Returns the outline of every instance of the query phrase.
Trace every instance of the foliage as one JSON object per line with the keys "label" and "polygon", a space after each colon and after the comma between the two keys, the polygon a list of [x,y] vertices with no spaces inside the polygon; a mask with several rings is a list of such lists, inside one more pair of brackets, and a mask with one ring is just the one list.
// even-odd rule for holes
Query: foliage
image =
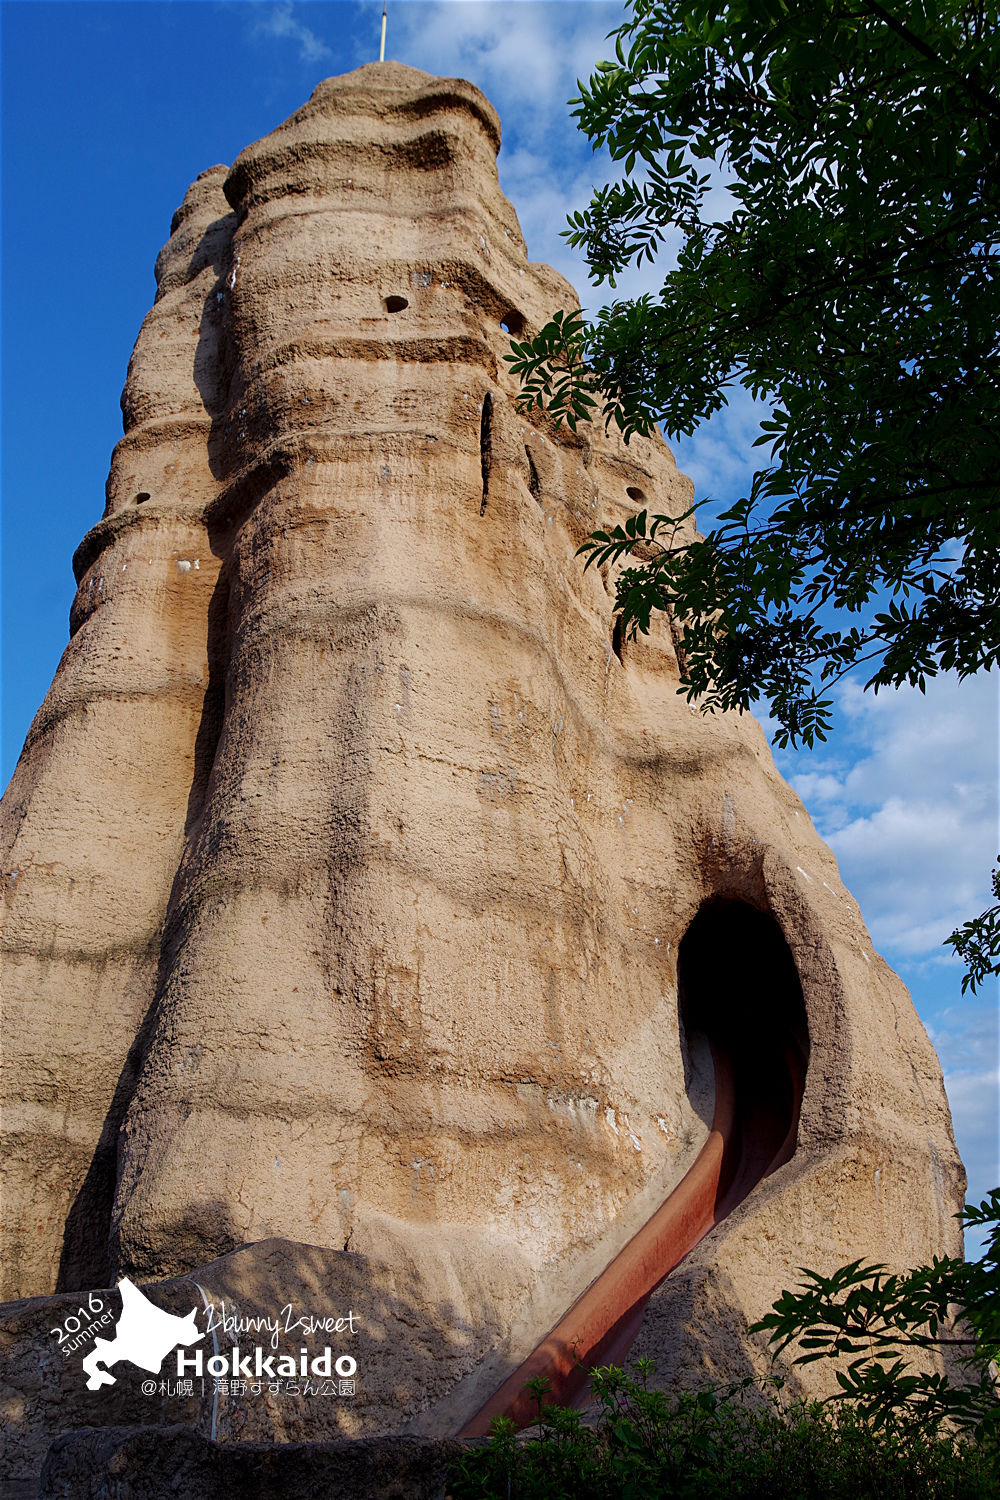
{"label": "foliage", "polygon": [[[1000,1355],[1000,1192],[998,1188],[977,1207],[968,1205],[961,1216],[967,1225],[988,1227],[986,1249],[978,1261],[934,1257],[931,1264],[903,1274],[889,1274],[884,1267],[853,1262],[826,1276],[804,1269],[805,1283],[796,1291],[784,1291],[771,1312],[750,1330],[768,1332],[778,1355],[796,1341],[803,1351],[793,1361],[800,1366],[820,1359],[848,1356],[847,1369],[837,1369],[838,1401],[850,1404],[859,1419],[874,1427],[939,1429],[943,1421],[980,1434],[989,1429],[1000,1439],[1000,1409],[995,1362]],[[959,1383],[947,1373],[912,1370],[906,1352],[917,1349],[947,1352],[968,1377]]]}
{"label": "foliage", "polygon": [[985,1500],[995,1494],[1000,1473],[1000,1452],[990,1441],[974,1445],[946,1436],[870,1428],[847,1413],[795,1403],[783,1409],[777,1385],[766,1402],[751,1381],[684,1394],[674,1401],[648,1383],[654,1366],[640,1359],[632,1374],[611,1366],[592,1372],[592,1388],[597,1410],[595,1419],[565,1408],[543,1406],[544,1382],[533,1383],[541,1419],[533,1434],[516,1438],[510,1421],[497,1418],[487,1443],[468,1449],[452,1470],[447,1492],[455,1500],[639,1500],[733,1500],[733,1496],[757,1500],[911,1500]]}
{"label": "foliage", "polygon": [[980,984],[990,976],[1000,975],[1000,864],[991,876],[993,893],[998,899],[998,903],[964,925],[946,939],[966,965],[966,971],[962,983],[963,995],[968,988],[974,992]]}
{"label": "foliage", "polygon": [[[722,405],[734,383],[774,405],[762,438],[771,460],[704,538],[675,546],[678,517],[644,514],[633,526],[596,533],[585,546],[590,561],[628,560],[636,541],[669,543],[619,575],[616,602],[627,634],[648,629],[652,611],[670,609],[683,629],[685,692],[712,710],[769,699],[780,743],[824,739],[831,715],[830,685],[846,671],[866,663],[869,687],[918,684],[946,668],[964,676],[992,664],[1000,653],[1000,566],[997,549],[1000,490],[1000,92],[1000,32],[995,5],[963,0],[633,0],[610,61],[601,63],[575,103],[581,128],[623,166],[623,180],[598,190],[588,208],[571,216],[569,240],[584,248],[594,279],[611,283],[629,265],[677,249],[659,296],[616,301],[589,323],[578,313],[560,314],[530,342],[513,343],[510,362],[523,381],[523,404],[542,404],[574,425],[601,410],[628,435],[662,424],[670,436],[685,434]],[[718,217],[713,161],[725,177],[734,208]]]}

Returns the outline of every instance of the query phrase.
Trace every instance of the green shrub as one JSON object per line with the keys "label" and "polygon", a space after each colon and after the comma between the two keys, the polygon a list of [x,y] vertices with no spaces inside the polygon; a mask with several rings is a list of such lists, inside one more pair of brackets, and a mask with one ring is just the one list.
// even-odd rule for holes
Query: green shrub
{"label": "green shrub", "polygon": [[850,1410],[796,1403],[783,1408],[779,1383],[772,1385],[766,1403],[751,1384],[686,1393],[674,1400],[648,1385],[653,1366],[640,1360],[631,1373],[610,1366],[592,1373],[596,1420],[577,1411],[543,1405],[546,1382],[532,1383],[539,1406],[539,1424],[529,1435],[515,1436],[512,1422],[497,1418],[491,1437],[462,1456],[453,1470],[448,1493],[455,1500],[646,1500],[823,1500],[992,1500],[1000,1491],[1000,1450],[993,1435],[978,1443],[954,1435],[872,1426]]}
{"label": "green shrub", "polygon": [[[1000,1493],[1000,1419],[996,1367],[1000,1346],[1000,1188],[958,1216],[968,1225],[986,1229],[986,1246],[979,1260],[934,1259],[932,1264],[900,1275],[856,1261],[826,1277],[808,1270],[798,1291],[786,1291],[751,1332],[766,1332],[779,1355],[794,1343],[802,1348],[794,1364],[837,1358],[838,1391],[824,1403],[784,1402],[782,1380],[711,1388],[673,1398],[650,1385],[653,1363],[639,1359],[632,1374],[609,1366],[590,1375],[594,1406],[587,1419],[578,1411],[544,1404],[549,1382],[535,1379],[528,1386],[539,1406],[535,1432],[519,1439],[510,1420],[497,1418],[488,1441],[463,1455],[450,1478],[452,1500],[776,1500],[996,1500]],[[910,1366],[910,1350],[949,1352],[954,1366],[950,1374]]]}
{"label": "green shrub", "polygon": [[[793,1361],[797,1366],[828,1358],[839,1359],[837,1401],[852,1408],[856,1419],[871,1427],[939,1432],[945,1427],[962,1430],[981,1440],[1000,1429],[996,1362],[1000,1353],[1000,1189],[995,1190],[977,1206],[967,1205],[958,1216],[966,1225],[986,1230],[985,1248],[979,1259],[934,1258],[930,1265],[891,1275],[883,1266],[853,1262],[826,1276],[803,1268],[804,1283],[795,1291],[784,1291],[770,1313],[748,1331],[768,1333],[777,1356],[796,1343],[802,1350]],[[911,1353],[920,1350],[950,1356],[951,1370],[934,1372],[911,1364]]]}

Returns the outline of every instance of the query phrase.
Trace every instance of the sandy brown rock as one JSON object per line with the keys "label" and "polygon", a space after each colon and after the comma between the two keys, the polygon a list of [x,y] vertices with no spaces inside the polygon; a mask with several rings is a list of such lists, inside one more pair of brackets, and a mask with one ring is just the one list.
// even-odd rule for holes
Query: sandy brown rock
{"label": "sandy brown rock", "polygon": [[218,167],[195,182],[175,220],[176,230],[158,263],[159,295],[137,341],[122,402],[126,432],[112,459],[105,519],[88,535],[74,560],[79,586],[71,615],[71,636],[48,696],[36,716],[3,803],[4,1105],[3,1285],[8,1296],[50,1289],[62,1266],[69,1285],[95,1285],[110,1279],[105,1234],[90,1233],[94,1222],[106,1222],[114,1187],[116,1139],[162,961],[164,918],[185,837],[203,795],[212,731],[212,601],[217,569],[202,516],[217,488],[207,453],[218,356],[218,254],[233,219],[220,189],[225,175]]}
{"label": "sandy brown rock", "polygon": [[[496,182],[497,116],[472,85],[381,63],[321,84],[304,108],[236,161],[193,186],[158,266],[160,294],[133,355],[105,517],[81,544],[74,634],[5,800],[7,1105],[7,1296],[183,1273],[249,1243],[277,1236],[405,1267],[418,1315],[440,1330],[448,1304],[498,1335],[489,1356],[474,1338],[448,1395],[401,1409],[401,1420],[434,1432],[456,1428],[645,1220],[696,1156],[711,1113],[678,1016],[677,946],[706,900],[744,901],[774,916],[795,959],[808,1017],[810,1054],[796,1153],[697,1251],[725,1288],[737,1329],[763,1310],[806,1258],[821,1266],[864,1255],[901,1265],[956,1247],[962,1180],[937,1060],[902,986],[873,950],[854,901],[749,716],[701,717],[683,702],[669,629],[636,646],[612,639],[612,581],[573,558],[583,536],[644,506],[684,508],[692,492],[662,442],[564,430],[516,412],[504,327],[533,329],[576,296],[551,269],[529,263],[516,218]],[[712,1315],[671,1303],[670,1281],[649,1314],[716,1360]]]}
{"label": "sandy brown rock", "polygon": [[[168,1353],[156,1377],[125,1360],[109,1367],[115,1382],[92,1392],[81,1363],[95,1344],[85,1327],[99,1319],[96,1336],[110,1342],[122,1312],[122,1296],[113,1288],[97,1289],[88,1299],[69,1293],[6,1304],[0,1314],[0,1494],[35,1494],[46,1452],[60,1433],[97,1428],[185,1426],[220,1443],[329,1441],[403,1431],[413,1411],[430,1410],[447,1395],[470,1366],[480,1362],[509,1325],[512,1309],[492,1302],[489,1262],[471,1266],[462,1286],[429,1268],[429,1278],[403,1257],[384,1260],[280,1239],[248,1246],[186,1275],[142,1287],[144,1295],[162,1310],[184,1317],[195,1306],[202,1338],[192,1347]],[[347,1354],[357,1363],[350,1392],[341,1392],[337,1377],[274,1381],[280,1358],[289,1355],[298,1365],[303,1348],[313,1362],[329,1346],[332,1362]],[[264,1358],[260,1380],[216,1382],[205,1361],[214,1356],[254,1362],[258,1344]],[[179,1388],[178,1351],[184,1356],[191,1390]],[[190,1363],[201,1350],[200,1375]],[[82,1302],[84,1331],[76,1334]]]}

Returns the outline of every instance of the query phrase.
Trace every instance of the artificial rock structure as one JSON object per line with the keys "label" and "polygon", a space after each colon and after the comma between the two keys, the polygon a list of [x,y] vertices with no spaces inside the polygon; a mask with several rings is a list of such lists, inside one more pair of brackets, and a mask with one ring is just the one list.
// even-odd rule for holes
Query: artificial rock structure
{"label": "artificial rock structure", "polygon": [[[685,507],[692,492],[662,442],[565,429],[517,410],[504,358],[511,332],[535,329],[576,296],[553,270],[528,262],[516,216],[497,185],[498,118],[475,87],[386,62],[323,83],[290,121],[190,187],[157,265],[158,291],[130,364],[104,516],[79,546],[71,639],[3,803],[5,922],[4,1296],[22,1299],[186,1274],[265,1241],[325,1257],[324,1285],[362,1264],[354,1306],[380,1309],[386,1341],[368,1376],[395,1396],[351,1408],[355,1429],[459,1431],[701,1160],[696,1234],[662,1222],[654,1253],[674,1262],[712,1222],[724,1220],[651,1297],[649,1266],[604,1283],[594,1347],[654,1351],[666,1376],[743,1372],[758,1356],[744,1332],[804,1262],[826,1267],[862,1255],[902,1264],[955,1248],[962,1181],[937,1061],[903,988],[875,953],[836,868],[749,716],[701,717],[677,694],[678,664],[669,628],[624,647],[613,636],[611,580],[573,559],[585,535],[642,507]],[[391,1370],[409,1345],[422,1348],[403,1396]]]}

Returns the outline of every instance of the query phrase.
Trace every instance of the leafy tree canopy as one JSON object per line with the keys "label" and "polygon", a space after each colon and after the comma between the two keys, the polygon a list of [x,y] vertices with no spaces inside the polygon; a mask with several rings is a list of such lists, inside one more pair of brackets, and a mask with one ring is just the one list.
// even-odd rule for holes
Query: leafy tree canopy
{"label": "leafy tree canopy", "polygon": [[[825,738],[831,716],[830,684],[864,662],[871,687],[923,683],[943,668],[967,675],[995,662],[1000,646],[1000,568],[997,551],[1000,486],[1000,106],[997,7],[946,0],[633,0],[610,62],[602,62],[575,102],[581,128],[624,166],[624,176],[571,218],[570,242],[583,247],[597,283],[678,246],[659,295],[611,303],[593,321],[563,313],[510,356],[528,404],[539,403],[573,423],[601,412],[628,436],[661,424],[669,437],[691,433],[738,385],[774,406],[760,440],[770,460],[704,538],[674,547],[677,518],[644,513],[629,527],[595,534],[585,546],[590,561],[627,560],[617,579],[617,606],[627,631],[647,630],[653,610],[672,609],[683,629],[686,693],[710,708],[745,707],[759,697],[770,701],[780,744]],[[735,204],[728,218],[712,218],[716,163]],[[666,545],[640,565],[630,551],[658,537]]]}
{"label": "leafy tree canopy", "polygon": [[[669,437],[689,434],[739,386],[773,406],[759,442],[768,457],[745,495],[723,512],[706,536],[678,545],[678,517],[645,512],[583,544],[589,563],[621,562],[615,604],[627,635],[647,630],[654,610],[671,610],[681,630],[682,690],[709,710],[769,702],[779,745],[825,739],[832,714],[831,685],[851,669],[863,668],[870,688],[917,684],[947,668],[965,676],[994,664],[1000,653],[1000,28],[996,4],[963,0],[632,0],[611,61],[601,63],[574,103],[581,128],[625,167],[621,182],[600,189],[567,232],[600,284],[670,248],[678,253],[658,295],[611,303],[590,323],[578,312],[560,313],[530,342],[512,344],[511,366],[523,381],[522,405],[542,404],[572,425],[602,413],[628,436],[661,425]],[[999,905],[951,935],[973,988],[1000,968]],[[713,219],[719,171],[732,196],[732,213]]]}

